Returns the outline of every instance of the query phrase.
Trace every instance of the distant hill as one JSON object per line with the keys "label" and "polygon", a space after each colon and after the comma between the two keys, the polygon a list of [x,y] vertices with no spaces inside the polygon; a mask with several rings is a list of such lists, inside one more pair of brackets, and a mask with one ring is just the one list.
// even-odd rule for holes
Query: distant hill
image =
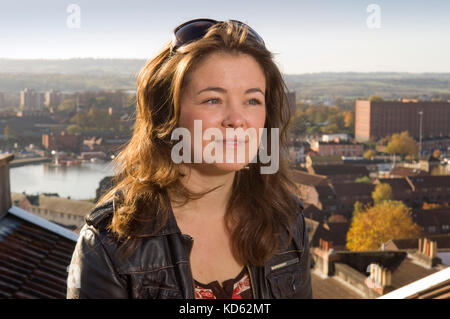
{"label": "distant hill", "polygon": [[[0,58],[0,91],[16,94],[26,87],[33,88],[39,91],[55,89],[67,92],[86,90],[119,89],[135,90],[136,86],[136,79],[140,69],[144,66],[146,61],[142,59],[105,59],[87,58],[65,59],[29,59],[25,60]],[[289,75],[284,75],[289,90],[295,90],[297,94],[297,99],[323,100],[340,98],[345,99],[366,98],[372,95],[377,95],[387,99],[395,99],[401,97],[417,97],[422,95],[433,96],[450,96],[450,73],[392,73],[382,72],[366,73],[349,72],[345,73],[320,73]]]}
{"label": "distant hill", "polygon": [[146,60],[142,59],[120,59],[88,58],[58,59],[12,59],[0,58],[0,73],[11,73],[15,74],[19,73],[48,74],[53,74],[57,73],[62,74],[84,74],[97,76],[108,75],[128,76],[137,74],[142,66],[145,64]]}

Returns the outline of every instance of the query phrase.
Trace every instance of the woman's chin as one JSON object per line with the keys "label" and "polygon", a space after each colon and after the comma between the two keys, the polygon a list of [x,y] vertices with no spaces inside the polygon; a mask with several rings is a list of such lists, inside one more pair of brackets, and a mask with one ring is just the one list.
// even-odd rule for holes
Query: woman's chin
{"label": "woman's chin", "polygon": [[202,163],[200,164],[193,164],[198,168],[196,169],[201,169],[204,173],[211,174],[223,174],[235,172],[245,168],[247,165],[247,163],[209,163],[211,164],[206,163]]}

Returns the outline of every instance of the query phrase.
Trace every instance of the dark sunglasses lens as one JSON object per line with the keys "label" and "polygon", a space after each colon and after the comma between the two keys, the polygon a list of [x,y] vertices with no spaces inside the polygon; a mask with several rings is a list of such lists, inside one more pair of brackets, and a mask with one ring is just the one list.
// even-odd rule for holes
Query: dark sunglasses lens
{"label": "dark sunglasses lens", "polygon": [[230,20],[233,22],[238,24],[239,25],[243,25],[247,27],[248,29],[248,34],[252,37],[253,37],[256,42],[258,42],[264,46],[265,46],[264,40],[259,35],[256,31],[246,24],[240,21],[236,20]]}
{"label": "dark sunglasses lens", "polygon": [[177,43],[181,44],[185,44],[191,41],[200,39],[206,34],[208,29],[216,23],[209,21],[197,21],[197,22],[189,24],[182,26],[175,32]]}

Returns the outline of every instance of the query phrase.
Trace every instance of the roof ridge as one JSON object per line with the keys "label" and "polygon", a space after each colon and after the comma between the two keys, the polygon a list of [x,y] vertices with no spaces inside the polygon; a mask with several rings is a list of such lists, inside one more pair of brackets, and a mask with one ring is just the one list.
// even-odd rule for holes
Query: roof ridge
{"label": "roof ridge", "polygon": [[19,218],[38,226],[50,231],[63,237],[76,242],[78,239],[78,234],[48,220],[24,210],[23,209],[13,205],[8,211],[11,214]]}

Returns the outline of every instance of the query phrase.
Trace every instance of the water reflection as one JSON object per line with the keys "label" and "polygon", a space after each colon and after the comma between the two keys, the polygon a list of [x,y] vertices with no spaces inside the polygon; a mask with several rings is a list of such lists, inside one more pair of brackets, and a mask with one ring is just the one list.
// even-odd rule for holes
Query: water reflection
{"label": "water reflection", "polygon": [[28,194],[33,194],[46,192],[51,193],[57,193],[62,197],[69,197],[75,199],[87,199],[94,198],[96,190],[99,186],[99,182],[106,176],[111,176],[113,173],[113,167],[110,161],[106,163],[84,163],[80,165],[68,166],[55,166],[48,163],[11,168],[10,172],[11,188],[12,192],[21,192],[25,191]]}

